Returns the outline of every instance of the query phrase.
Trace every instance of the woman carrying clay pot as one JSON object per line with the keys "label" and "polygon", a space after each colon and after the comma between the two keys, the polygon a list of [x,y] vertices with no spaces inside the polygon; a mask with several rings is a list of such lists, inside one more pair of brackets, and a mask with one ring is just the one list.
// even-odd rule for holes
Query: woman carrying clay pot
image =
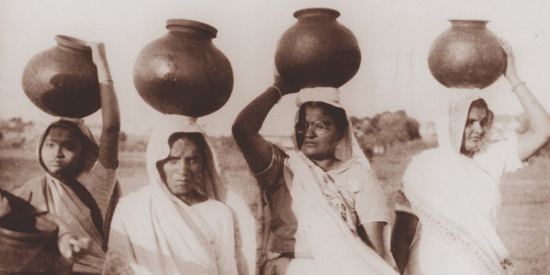
{"label": "woman carrying clay pot", "polygon": [[262,137],[259,132],[268,113],[283,96],[297,92],[301,89],[286,82],[276,73],[274,84],[242,110],[233,124],[233,135],[251,170],[265,193],[272,212],[267,259],[262,267],[263,274],[396,274],[391,265],[393,261],[383,236],[389,220],[389,213],[384,192],[354,137],[344,108],[339,102],[338,89],[329,87],[303,89],[299,92],[296,102],[298,109],[295,121],[296,148],[285,152]]}
{"label": "woman carrying clay pot", "polygon": [[90,130],[81,119],[63,118],[49,125],[40,137],[38,145],[38,160],[46,173],[42,176],[31,180],[13,193],[29,202],[40,211],[48,211],[61,219],[65,223],[72,234],[89,238],[90,246],[88,254],[75,262],[73,268],[73,273],[88,274],[101,274],[105,257],[104,242],[114,207],[114,202],[119,191],[115,186],[117,181],[118,153],[118,137],[120,129],[120,119],[118,103],[108,65],[105,52],[105,46],[101,43],[88,43],[92,50],[93,61],[97,68],[100,91],[102,116],[103,120],[101,136],[98,144],[95,140]]}
{"label": "woman carrying clay pot", "polygon": [[152,133],[147,148],[147,169],[150,181],[149,185],[122,199],[115,212],[105,267],[104,274],[237,274],[237,265],[235,257],[235,242],[233,218],[230,208],[220,201],[223,196],[223,187],[216,168],[212,152],[205,138],[205,134],[192,118],[174,115],[165,117]]}
{"label": "woman carrying clay pot", "polygon": [[526,133],[487,146],[483,146],[487,134],[491,127],[493,114],[484,100],[478,97],[469,97],[454,101],[449,106],[448,118],[438,125],[439,148],[427,150],[414,157],[404,176],[404,193],[412,207],[408,214],[403,211],[397,214],[392,246],[393,252],[403,274],[513,274],[514,266],[507,250],[497,232],[497,218],[501,202],[500,186],[502,176],[523,167],[525,161],[550,142],[550,120],[547,113],[516,73],[514,56],[511,48],[507,42],[502,41],[502,47],[507,55],[507,66],[505,76],[523,107],[530,122],[530,129]]}

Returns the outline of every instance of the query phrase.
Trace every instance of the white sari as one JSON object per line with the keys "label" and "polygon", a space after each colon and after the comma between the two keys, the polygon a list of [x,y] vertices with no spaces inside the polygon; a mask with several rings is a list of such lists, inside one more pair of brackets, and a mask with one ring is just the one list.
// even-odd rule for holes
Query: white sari
{"label": "white sari", "polygon": [[[497,233],[497,215],[501,204],[500,185],[500,177],[502,173],[512,171],[511,166],[518,168],[521,164],[517,155],[517,140],[513,139],[508,142],[497,143],[478,153],[471,159],[460,153],[465,125],[471,103],[478,98],[467,98],[451,103],[449,110],[449,117],[447,121],[439,123],[439,148],[425,151],[414,158],[404,176],[404,191],[420,221],[418,231],[412,246],[406,274],[513,274],[513,265],[506,249]],[[510,169],[503,169],[507,165]],[[508,151],[507,155],[502,153]]]}
{"label": "white sari", "polygon": [[[394,270],[372,249],[365,244],[358,235],[353,224],[349,207],[344,207],[344,213],[339,213],[343,210],[335,211],[334,204],[345,204],[343,197],[337,195],[338,192],[332,193],[336,197],[332,202],[334,206],[330,205],[323,191],[322,184],[327,173],[300,152],[292,150],[286,152],[288,157],[284,172],[285,182],[292,197],[292,209],[298,223],[298,228],[296,233],[297,245],[297,254],[299,245],[301,250],[306,250],[312,259],[305,257],[298,257],[290,261],[286,274],[397,274]],[[337,158],[343,161],[355,160],[366,169],[370,171],[370,165],[359,146],[349,126],[349,131],[338,145],[336,154]],[[326,103],[339,108],[344,109],[338,100],[338,90],[331,88],[303,89],[298,96],[297,101],[298,106],[308,101],[317,101]],[[335,186],[330,186],[336,191]],[[347,217],[345,221],[342,217]]]}
{"label": "white sari", "polygon": [[214,199],[221,197],[223,192],[210,148],[206,148],[207,159],[203,167],[202,186],[194,188],[211,199],[197,205],[189,206],[172,194],[166,186],[157,169],[157,162],[167,157],[170,151],[168,140],[172,134],[180,132],[197,132],[202,134],[202,129],[191,119],[173,116],[168,118],[152,133],[147,150],[147,168],[151,184],[137,192],[122,199],[116,210],[112,225],[111,236],[104,274],[237,274],[232,213],[228,207]]}

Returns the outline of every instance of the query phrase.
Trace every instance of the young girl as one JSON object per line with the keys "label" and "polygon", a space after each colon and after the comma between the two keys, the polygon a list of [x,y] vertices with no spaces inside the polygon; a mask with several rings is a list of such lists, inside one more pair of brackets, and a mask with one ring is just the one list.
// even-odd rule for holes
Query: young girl
{"label": "young girl", "polygon": [[56,215],[65,223],[72,234],[79,236],[85,236],[90,239],[90,246],[88,254],[75,262],[73,269],[73,273],[90,274],[101,274],[105,255],[104,249],[105,233],[114,209],[114,203],[119,191],[115,187],[118,162],[118,136],[120,128],[120,120],[118,104],[109,70],[103,43],[88,43],[92,50],[93,61],[97,67],[100,90],[103,125],[99,146],[88,127],[84,125],[82,119],[72,119],[62,118],[48,126],[40,138],[38,145],[39,162],[46,172],[43,176],[31,180],[13,193],[26,200],[39,210],[47,211]]}

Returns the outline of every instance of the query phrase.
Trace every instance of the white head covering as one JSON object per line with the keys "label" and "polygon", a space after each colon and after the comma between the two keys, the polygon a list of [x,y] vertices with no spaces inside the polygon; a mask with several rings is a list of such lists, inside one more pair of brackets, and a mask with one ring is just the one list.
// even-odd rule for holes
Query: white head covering
{"label": "white head covering", "polygon": [[[436,120],[437,125],[438,141],[440,147],[454,150],[455,152],[460,153],[466,124],[468,117],[471,104],[475,101],[479,99],[485,100],[478,95],[474,95],[452,100],[448,104],[447,116]],[[488,113],[489,125],[491,125],[493,118],[493,113],[488,109]]]}
{"label": "white head covering", "polygon": [[[147,148],[147,169],[151,184],[155,184],[170,198],[180,203],[181,201],[175,196],[170,191],[163,180],[157,167],[157,162],[166,159],[170,153],[170,146],[168,142],[169,138],[174,134],[179,133],[199,133],[206,139],[204,131],[196,122],[196,118],[174,115],[168,115],[159,121],[159,123],[151,135]],[[196,191],[212,199],[223,201],[225,193],[223,185],[219,177],[218,171],[212,151],[205,139],[205,161],[202,170],[202,186],[196,188]]]}

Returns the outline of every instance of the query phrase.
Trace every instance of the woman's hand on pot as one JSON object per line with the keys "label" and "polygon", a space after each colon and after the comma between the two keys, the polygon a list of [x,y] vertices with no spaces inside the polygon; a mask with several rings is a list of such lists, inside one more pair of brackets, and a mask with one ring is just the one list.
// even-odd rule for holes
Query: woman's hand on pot
{"label": "woman's hand on pot", "polygon": [[294,85],[285,81],[280,75],[275,65],[274,68],[274,81],[273,86],[277,87],[281,92],[283,96],[287,94],[296,93],[300,91],[301,87],[297,86],[299,85]]}
{"label": "woman's hand on pot", "polygon": [[500,40],[501,42],[502,48],[505,52],[507,56],[507,64],[506,69],[504,75],[508,80],[513,87],[517,85],[522,82],[517,74],[516,70],[515,57],[514,55],[511,47],[507,41],[501,38]]}
{"label": "woman's hand on pot", "polygon": [[92,59],[97,68],[98,72],[98,81],[100,84],[106,81],[112,81],[112,80],[106,56],[105,45],[101,42],[87,42],[87,46],[91,47],[92,53]]}

